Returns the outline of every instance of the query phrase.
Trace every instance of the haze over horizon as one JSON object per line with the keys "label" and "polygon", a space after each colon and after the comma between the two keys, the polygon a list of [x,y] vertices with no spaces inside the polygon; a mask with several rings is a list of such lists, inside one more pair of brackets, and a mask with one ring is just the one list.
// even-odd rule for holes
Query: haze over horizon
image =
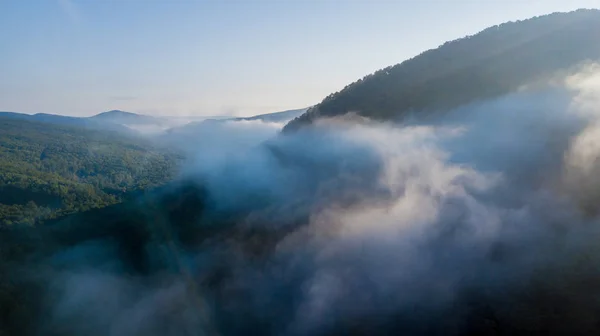
{"label": "haze over horizon", "polygon": [[0,110],[30,113],[42,112],[78,116],[88,116],[115,109],[151,115],[197,116],[220,115],[246,116],[305,107],[318,103],[325,97],[366,74],[407,59],[450,40],[473,34],[492,25],[560,11],[600,7],[599,0],[506,2],[494,1],[423,1],[397,2],[337,1],[285,2],[265,1],[256,3],[228,2],[195,2],[189,1],[144,3],[132,1],[90,2],[71,0],[0,3],[0,39],[4,47],[0,59],[0,71],[4,80],[0,83]]}

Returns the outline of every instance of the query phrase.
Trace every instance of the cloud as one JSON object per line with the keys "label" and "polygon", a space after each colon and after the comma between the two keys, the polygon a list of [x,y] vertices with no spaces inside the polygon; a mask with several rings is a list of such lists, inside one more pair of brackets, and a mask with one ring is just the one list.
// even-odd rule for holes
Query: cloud
{"label": "cloud", "polygon": [[[595,334],[599,332],[598,304],[599,223],[600,147],[595,145],[599,122],[598,107],[580,102],[599,95],[580,77],[570,77],[569,84],[525,91],[451,110],[432,122],[400,125],[353,118],[323,120],[310,127],[284,135],[276,133],[281,125],[253,121],[209,123],[191,133],[188,150],[197,155],[186,172],[184,181],[194,180],[202,188],[202,206],[187,205],[181,210],[195,220],[168,222],[175,210],[169,208],[162,217],[152,212],[151,227],[163,219],[175,233],[163,244],[154,233],[135,252],[153,266],[173,257],[163,251],[176,248],[178,261],[188,272],[171,272],[172,263],[138,272],[124,257],[114,238],[105,244],[66,250],[66,255],[84,255],[76,260],[90,261],[87,269],[70,257],[55,278],[51,322],[67,334],[110,335],[191,334],[204,331],[207,321],[197,319],[198,311],[210,310],[210,325],[223,335],[254,334],[299,335],[365,334],[458,335],[500,332],[508,334]],[[207,303],[199,309],[189,299],[198,298]],[[175,190],[175,197],[181,204],[184,193]],[[129,238],[121,249],[133,249]],[[127,231],[119,221],[120,232]]]}

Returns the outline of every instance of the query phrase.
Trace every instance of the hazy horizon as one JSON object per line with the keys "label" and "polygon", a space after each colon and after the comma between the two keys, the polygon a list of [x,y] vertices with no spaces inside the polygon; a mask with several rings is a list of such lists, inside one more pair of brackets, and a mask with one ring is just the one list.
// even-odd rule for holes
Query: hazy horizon
{"label": "hazy horizon", "polygon": [[184,119],[191,118],[206,119],[215,118],[219,119],[234,118],[242,118],[253,117],[265,114],[265,115],[291,111],[298,110],[305,110],[309,107],[302,107],[304,108],[291,109],[280,111],[273,111],[241,116],[220,114],[222,115],[179,115],[157,114],[150,115],[139,112],[127,111],[120,109],[115,109],[103,111],[99,111],[95,113],[88,115],[71,115],[59,113],[35,112],[24,112],[18,111],[0,110],[0,113],[14,113],[31,115],[42,114],[47,114],[64,116],[71,117],[81,117],[83,118],[96,116],[100,114],[111,112],[119,112],[132,113],[140,115],[145,115],[160,118],[179,118]]}
{"label": "hazy horizon", "polygon": [[558,12],[600,7],[599,0],[504,2],[491,1],[347,2],[322,1],[314,2],[159,2],[145,3],[124,1],[90,2],[71,0],[26,2],[4,2],[0,4],[0,37],[5,47],[0,58],[0,73],[4,74],[0,87],[0,110],[27,113],[46,113],[77,116],[90,116],[104,111],[119,110],[156,116],[247,116],[301,108],[319,103],[326,96],[365,75],[390,65],[396,64],[451,40],[474,34],[492,25]]}

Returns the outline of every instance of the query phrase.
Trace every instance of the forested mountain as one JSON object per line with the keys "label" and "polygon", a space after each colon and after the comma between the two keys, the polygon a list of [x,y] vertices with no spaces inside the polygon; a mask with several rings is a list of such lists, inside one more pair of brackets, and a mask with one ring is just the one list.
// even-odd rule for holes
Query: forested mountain
{"label": "forested mountain", "polygon": [[117,110],[112,110],[89,117],[75,117],[44,113],[28,114],[12,112],[0,112],[0,117],[41,122],[59,125],[73,126],[78,127],[95,130],[104,130],[117,131],[126,135],[143,135],[154,134],[165,130],[171,127],[180,125],[183,122],[164,117],[155,117]]}
{"label": "forested mountain", "polygon": [[33,223],[67,214],[116,203],[120,201],[126,194],[162,184],[170,180],[181,158],[176,154],[170,154],[141,140],[123,136],[117,132],[93,130],[78,127],[31,121],[17,118],[0,116],[0,224]]}
{"label": "forested mountain", "polygon": [[34,115],[12,112],[0,112],[0,117],[14,119],[31,121],[66,126],[71,126],[94,130],[104,130],[117,131],[126,134],[131,133],[130,129],[122,125],[104,122],[99,120],[94,120],[90,118],[65,116],[52,114],[42,113],[32,114]]}
{"label": "forested mountain", "polygon": [[[156,147],[159,141],[131,136],[128,127],[152,126],[163,123],[161,119],[122,111],[107,111],[88,118],[67,117],[47,114],[30,115],[6,112],[0,113],[0,225],[23,224],[32,224],[74,213],[118,203],[122,201],[126,195],[157,186],[170,181],[183,157],[173,145],[170,149]],[[292,119],[304,110],[294,110],[248,118],[233,118],[227,120],[268,120],[272,122]],[[210,131],[218,133],[220,129],[209,127]],[[195,142],[202,136],[194,134]]]}
{"label": "forested mountain", "polygon": [[411,115],[425,115],[429,112],[453,108],[475,101],[496,97],[516,90],[522,86],[542,79],[560,70],[574,66],[581,62],[600,59],[600,10],[580,10],[569,13],[557,13],[516,22],[510,22],[489,28],[477,34],[446,43],[436,49],[427,51],[411,59],[375,72],[347,86],[339,92],[332,94],[287,125],[284,131],[293,130],[318,118],[336,116],[350,112],[376,119],[396,119]]}

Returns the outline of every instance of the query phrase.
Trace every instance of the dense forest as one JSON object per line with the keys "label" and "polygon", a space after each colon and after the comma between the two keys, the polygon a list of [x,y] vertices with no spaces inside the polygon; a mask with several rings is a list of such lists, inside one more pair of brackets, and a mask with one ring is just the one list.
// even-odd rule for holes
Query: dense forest
{"label": "dense forest", "polygon": [[570,13],[559,13],[491,27],[475,35],[448,42],[436,49],[430,50],[399,64],[385,68],[367,76],[326,97],[321,103],[309,109],[306,113],[290,122],[283,131],[290,131],[321,117],[331,117],[352,112],[371,118],[393,120],[409,116],[421,118],[431,112],[453,108],[475,101],[483,100],[512,92],[524,85],[540,80],[558,71],[574,66],[583,61],[600,59],[600,10],[581,10]]}
{"label": "dense forest", "polygon": [[169,153],[140,139],[124,136],[112,131],[92,130],[73,126],[52,124],[4,117],[0,117],[0,221],[1,225],[22,224],[34,224],[44,220],[121,202],[126,195],[165,183],[172,178],[182,157],[177,154]]}

